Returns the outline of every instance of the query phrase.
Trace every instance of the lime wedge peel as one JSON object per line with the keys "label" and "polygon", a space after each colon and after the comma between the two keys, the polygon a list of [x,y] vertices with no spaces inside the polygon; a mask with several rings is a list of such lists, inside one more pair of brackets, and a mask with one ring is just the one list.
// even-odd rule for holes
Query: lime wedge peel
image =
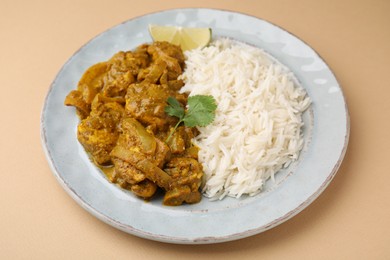
{"label": "lime wedge peel", "polygon": [[207,46],[211,40],[212,32],[211,28],[194,28],[190,27],[168,26],[164,26],[151,24],[149,27],[149,32],[151,36],[154,41],[166,41],[179,46],[185,51],[193,49],[200,48]]}

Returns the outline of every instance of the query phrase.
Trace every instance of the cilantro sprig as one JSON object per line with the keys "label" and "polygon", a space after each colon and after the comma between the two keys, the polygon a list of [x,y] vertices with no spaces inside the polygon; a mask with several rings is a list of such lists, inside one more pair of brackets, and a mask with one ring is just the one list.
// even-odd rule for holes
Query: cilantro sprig
{"label": "cilantro sprig", "polygon": [[189,97],[186,110],[182,107],[178,100],[173,97],[169,97],[167,100],[168,105],[165,107],[165,111],[168,115],[173,116],[179,118],[178,122],[175,126],[166,140],[167,143],[178,126],[182,123],[188,127],[193,127],[198,126],[203,127],[213,122],[215,115],[215,111],[217,107],[215,99],[210,95],[195,95]]}

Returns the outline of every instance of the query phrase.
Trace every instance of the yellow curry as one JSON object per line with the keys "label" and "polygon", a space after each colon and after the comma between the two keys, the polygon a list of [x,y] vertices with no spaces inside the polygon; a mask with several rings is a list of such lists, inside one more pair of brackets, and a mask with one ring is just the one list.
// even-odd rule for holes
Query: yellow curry
{"label": "yellow curry", "polygon": [[111,182],[118,184],[122,188],[130,190],[139,197],[150,199],[159,188],[165,192],[163,200],[164,205],[180,205],[184,203],[197,203],[202,199],[199,190],[203,173],[202,167],[198,160],[198,149],[192,145],[191,140],[197,133],[195,128],[190,128],[183,125],[176,129],[169,141],[165,141],[179,120],[168,115],[164,112],[168,97],[175,97],[184,108],[187,103],[187,95],[179,93],[180,88],[185,84],[178,78],[184,69],[184,56],[180,47],[166,42],[155,42],[151,44],[143,44],[133,51],[119,52],[107,61],[95,64],[86,71],[80,80],[76,90],[72,90],[67,96],[64,103],[69,106],[74,106],[81,120],[77,129],[77,137],[96,165],[100,167],[112,167],[112,174],[108,175]]}

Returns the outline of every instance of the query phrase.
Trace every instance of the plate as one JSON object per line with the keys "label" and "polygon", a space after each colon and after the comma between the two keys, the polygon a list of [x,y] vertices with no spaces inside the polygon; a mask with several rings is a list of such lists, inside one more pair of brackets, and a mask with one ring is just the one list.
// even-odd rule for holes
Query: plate
{"label": "plate", "polygon": [[[206,9],[175,9],[149,14],[126,21],[100,34],[83,46],[64,64],[49,89],[41,115],[41,131],[42,143],[50,166],[55,176],[66,191],[85,209],[101,220],[125,232],[148,239],[172,243],[187,244],[198,244],[215,243],[240,239],[257,234],[276,226],[289,219],[301,211],[317,198],[330,182],[336,173],[346,152],[349,135],[349,115],[342,90],[335,77],[327,65],[312,48],[290,33],[275,25],[261,19],[243,14],[224,10]],[[312,106],[304,115],[305,126],[304,130],[305,146],[298,161],[285,170],[278,173],[274,181],[268,181],[263,192],[253,197],[243,197],[239,199],[227,198],[221,201],[211,201],[204,197],[199,204],[174,207],[163,206],[160,200],[144,201],[108,182],[103,173],[91,163],[83,148],[76,139],[76,127],[79,121],[73,108],[65,107],[63,103],[65,96],[77,86],[78,81],[86,69],[95,63],[109,59],[113,54],[121,50],[130,50],[143,43],[151,41],[148,31],[148,24],[171,25],[193,27],[211,27],[215,36],[230,37],[263,49],[292,71],[301,85],[305,88],[312,101]]]}

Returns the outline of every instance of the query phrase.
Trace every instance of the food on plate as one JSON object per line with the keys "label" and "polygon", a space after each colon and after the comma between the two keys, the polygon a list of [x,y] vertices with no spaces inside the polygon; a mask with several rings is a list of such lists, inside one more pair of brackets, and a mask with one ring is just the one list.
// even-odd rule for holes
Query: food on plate
{"label": "food on plate", "polygon": [[[149,199],[160,189],[165,192],[163,204],[175,206],[184,203],[198,203],[201,199],[199,188],[201,184],[203,173],[202,165],[197,161],[198,155],[198,149],[191,141],[198,132],[193,126],[203,122],[198,120],[194,125],[180,124],[181,118],[166,113],[167,99],[175,103],[177,109],[182,108],[183,117],[189,118],[190,110],[186,110],[188,95],[179,91],[183,85],[183,81],[177,78],[182,74],[184,67],[184,56],[181,49],[177,46],[166,42],[155,42],[151,44],[143,44],[133,51],[119,52],[107,61],[98,63],[90,67],[81,78],[76,89],[71,91],[66,97],[64,103],[69,106],[74,106],[81,121],[77,128],[77,137],[79,141],[90,155],[93,162],[106,172],[111,182],[115,183],[142,198]],[[203,107],[202,101],[193,96],[194,107]]]}
{"label": "food on plate", "polygon": [[154,25],[149,25],[149,30],[150,34],[154,41],[166,41],[176,45],[180,46],[183,51],[204,47],[208,45],[211,40],[212,36],[212,32],[211,28],[194,28],[188,27],[168,26],[156,25],[152,24]]}
{"label": "food on plate", "polygon": [[76,89],[71,91],[65,99],[65,105],[74,106],[81,120],[77,129],[77,138],[96,164],[104,170],[111,181],[143,198],[149,199],[159,190],[164,190],[163,204],[168,205],[180,205],[184,203],[198,203],[201,199],[201,192],[211,199],[221,199],[227,196],[239,198],[243,195],[252,196],[262,191],[266,181],[298,159],[304,144],[302,129],[304,125],[302,115],[312,102],[304,89],[298,85],[291,71],[279,63],[261,49],[226,38],[211,40],[211,30],[207,28],[182,28],[151,25],[149,29],[154,43],[141,45],[134,51],[118,52],[110,60],[93,65],[84,73]]}
{"label": "food on plate", "polygon": [[190,93],[190,95],[213,95],[218,105],[214,121],[207,126],[198,128],[199,134],[194,138],[194,142],[199,148],[199,160],[202,164],[205,175],[204,195],[214,199],[220,199],[226,196],[239,197],[244,194],[255,195],[261,191],[267,179],[274,178],[274,174],[298,158],[304,142],[301,129],[303,125],[302,114],[310,106],[310,100],[304,89],[294,82],[292,73],[286,68],[274,60],[262,50],[237,41],[222,38],[214,41],[207,47],[185,52],[185,72],[179,77],[185,82],[185,86],[181,89],[181,93]]}

